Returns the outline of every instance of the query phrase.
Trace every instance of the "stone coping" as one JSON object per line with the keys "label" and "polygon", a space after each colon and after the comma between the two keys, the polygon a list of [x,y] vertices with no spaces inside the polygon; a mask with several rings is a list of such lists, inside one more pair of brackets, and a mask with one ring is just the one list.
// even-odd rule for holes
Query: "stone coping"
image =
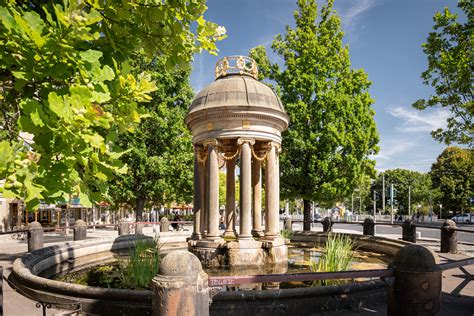
{"label": "stone coping", "polygon": [[[346,233],[342,233],[332,232],[332,234],[340,234],[350,236],[354,241],[357,249],[379,253],[386,255],[389,257],[393,258],[398,251],[406,245],[413,243],[401,240],[396,240],[383,237]],[[328,233],[310,231],[298,231],[293,234],[290,240],[294,242],[310,242],[325,243],[328,236]]]}
{"label": "stone coping", "polygon": [[[94,312],[106,305],[107,311],[116,312],[127,310],[130,315],[139,315],[135,312],[130,311],[135,308],[140,312],[151,310],[152,291],[146,290],[116,289],[95,287],[68,283],[45,278],[39,275],[52,267],[62,263],[73,269],[81,257],[91,258],[91,262],[99,262],[106,257],[100,255],[108,252],[113,256],[113,251],[130,248],[136,240],[152,238],[142,235],[129,235],[116,238],[110,237],[70,242],[63,245],[46,247],[29,253],[14,261],[9,280],[19,291],[38,301],[51,302],[59,305],[74,302],[82,302],[83,310]],[[380,279],[352,284],[347,284],[319,287],[297,288],[261,291],[251,290],[252,291],[220,292],[214,296],[211,311],[222,304],[231,304],[237,306],[241,303],[257,300],[265,301],[272,305],[277,304],[277,301],[293,301],[299,298],[324,297],[339,295],[350,295],[355,292],[357,296],[363,296],[364,291],[383,291],[385,285]],[[359,249],[378,252],[391,256],[409,242],[397,241],[384,238],[351,234],[346,234],[354,238]],[[291,241],[300,242],[324,242],[327,237],[326,233],[310,232],[295,232]],[[163,251],[181,249],[180,245],[165,243]],[[186,248],[187,244],[183,243],[182,248]],[[94,306],[102,303],[102,307]]]}

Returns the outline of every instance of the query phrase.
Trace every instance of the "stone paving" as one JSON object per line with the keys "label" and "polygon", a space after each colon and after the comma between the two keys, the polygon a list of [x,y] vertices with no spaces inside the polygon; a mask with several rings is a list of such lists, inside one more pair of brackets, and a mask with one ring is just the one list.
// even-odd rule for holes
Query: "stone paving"
{"label": "stone paving", "polygon": [[[474,265],[468,266],[450,270],[443,272],[443,306],[442,315],[474,315]],[[4,316],[29,315],[41,315],[41,309],[36,308],[34,302],[17,293],[9,287],[8,283],[4,282]],[[0,235],[0,264],[4,269],[4,275],[8,276],[11,270],[11,265],[14,260],[24,254],[27,250],[27,246],[25,240],[13,240],[7,235]],[[439,253],[439,245],[436,240],[424,239],[418,243],[429,247],[436,251],[443,263],[449,260],[457,260],[469,257],[474,257],[474,247],[466,245],[459,245],[460,254],[445,254]],[[384,305],[362,307],[357,310],[334,312],[326,314],[328,315],[386,315],[386,306]],[[68,236],[56,233],[47,233],[45,236],[45,246],[63,243],[72,241],[72,234]],[[88,230],[88,238],[112,237],[117,235],[117,231],[111,230]],[[161,235],[174,239],[173,241],[183,240],[192,233],[189,230],[184,232],[172,232]],[[151,236],[155,235],[152,227],[145,227],[144,233]],[[61,311],[49,309],[46,315],[61,315]],[[337,229],[336,227],[335,232],[343,232],[354,233],[354,231]],[[402,236],[392,235],[385,235],[382,237],[395,238],[399,238]],[[316,228],[313,230],[320,230]]]}

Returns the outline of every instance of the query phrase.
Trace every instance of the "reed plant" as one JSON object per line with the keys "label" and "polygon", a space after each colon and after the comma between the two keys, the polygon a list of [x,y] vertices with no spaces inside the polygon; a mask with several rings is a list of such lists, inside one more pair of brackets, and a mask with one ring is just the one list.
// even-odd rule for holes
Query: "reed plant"
{"label": "reed plant", "polygon": [[291,239],[291,238],[293,235],[293,231],[292,231],[288,229],[282,229],[280,233],[283,238],[287,239]]}
{"label": "reed plant", "polygon": [[[329,272],[344,271],[349,269],[353,260],[354,255],[353,252],[354,243],[349,236],[338,234],[329,234],[323,251],[318,261],[312,260],[310,262],[310,267],[313,272]],[[324,285],[342,283],[338,280],[314,280],[311,285],[317,285],[319,284]]]}
{"label": "reed plant", "polygon": [[120,276],[123,285],[129,288],[141,288],[143,289],[148,288],[153,277],[158,273],[160,262],[160,251],[161,245],[158,239],[151,240],[137,240],[133,248],[130,249],[130,257],[128,261],[121,261]]}

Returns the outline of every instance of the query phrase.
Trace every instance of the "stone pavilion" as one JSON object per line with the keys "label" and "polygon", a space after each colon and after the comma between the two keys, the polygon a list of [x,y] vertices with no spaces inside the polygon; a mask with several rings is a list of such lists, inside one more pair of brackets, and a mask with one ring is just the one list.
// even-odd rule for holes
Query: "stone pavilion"
{"label": "stone pavilion", "polygon": [[[258,81],[258,72],[256,63],[253,59],[242,56],[223,57],[217,62],[215,70],[215,81],[203,89],[195,96],[185,120],[193,135],[194,157],[194,232],[189,242],[189,250],[197,255],[206,266],[228,265],[235,266],[261,265],[287,263],[287,248],[279,233],[279,163],[278,156],[281,150],[281,133],[288,127],[289,119],[280,100],[273,90],[266,85]],[[219,169],[226,167],[226,197],[225,214],[219,215]],[[235,175],[237,165],[240,171],[240,192],[239,211],[236,210]],[[221,235],[219,227],[222,216],[224,216],[225,230]],[[265,190],[264,212],[262,212],[262,190]],[[240,230],[236,231],[237,220]]]}

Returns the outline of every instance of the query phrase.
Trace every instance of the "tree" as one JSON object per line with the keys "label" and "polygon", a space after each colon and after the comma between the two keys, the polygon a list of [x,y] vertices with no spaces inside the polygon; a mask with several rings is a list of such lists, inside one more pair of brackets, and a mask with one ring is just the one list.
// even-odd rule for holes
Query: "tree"
{"label": "tree", "polygon": [[302,198],[304,203],[304,230],[310,230],[310,201],[324,202],[341,200],[352,193],[364,174],[374,175],[374,162],[368,156],[377,152],[378,134],[373,117],[375,112],[371,107],[374,101],[370,96],[368,89],[371,83],[364,71],[351,69],[348,47],[342,45],[343,34],[340,19],[333,9],[333,1],[331,0],[319,10],[315,0],[298,0],[298,9],[294,14],[296,28],[286,27],[286,35],[276,35],[271,48],[285,61],[285,69],[281,70],[278,64],[270,64],[263,46],[251,50],[251,55],[260,66],[260,71],[276,84],[276,91],[281,91],[281,99],[290,118],[290,126],[283,136],[281,159],[281,183],[284,196],[291,198]]}
{"label": "tree", "polygon": [[[90,205],[92,200],[101,200],[108,191],[108,182],[116,173],[126,173],[126,167],[118,160],[123,153],[116,145],[117,135],[132,130],[141,119],[138,104],[151,101],[150,93],[158,89],[147,74],[130,74],[127,61],[135,52],[142,51],[150,56],[157,53],[165,57],[167,66],[188,64],[194,53],[203,49],[216,53],[215,42],[223,37],[224,29],[202,18],[206,7],[201,0],[183,3],[176,1],[85,1],[66,1],[61,4],[47,1],[0,1],[0,8],[0,114],[2,121],[0,136],[0,179],[6,179],[3,195],[23,199],[30,210],[38,207],[41,200],[51,204],[70,194],[79,194],[82,204]],[[34,140],[26,145],[19,131],[30,133]],[[191,24],[197,20],[197,28]]]}
{"label": "tree", "polygon": [[[432,188],[431,178],[428,174],[406,169],[390,169],[380,173],[372,185],[371,196],[373,200],[373,190],[375,190],[378,198],[377,208],[382,209],[382,174],[385,178],[385,191],[386,204],[390,210],[390,190],[391,184],[393,184],[395,193],[394,201],[394,205],[398,210],[398,214],[407,214],[410,207],[412,214],[417,212],[419,207],[427,210],[432,209],[432,206],[439,200],[439,193],[436,189]],[[409,200],[411,201],[411,205],[409,206]],[[409,194],[409,187],[411,191]]]}
{"label": "tree", "polygon": [[149,59],[142,55],[136,55],[131,64],[133,72],[140,73],[146,70],[157,85],[157,90],[151,94],[152,100],[143,106],[147,114],[134,131],[122,134],[118,140],[118,145],[128,151],[123,155],[121,160],[129,167],[127,172],[113,181],[114,202],[127,202],[136,206],[136,213],[137,221],[141,220],[144,207],[146,202],[156,202],[162,205],[174,202],[187,203],[192,200],[192,188],[193,172],[191,167],[193,163],[193,151],[191,135],[184,123],[184,118],[193,95],[192,89],[189,83],[190,67],[166,67],[166,59],[162,56]]}
{"label": "tree", "polygon": [[467,212],[470,210],[469,198],[473,197],[474,191],[474,157],[472,149],[464,149],[457,147],[447,147],[438,157],[436,162],[432,166],[430,173],[433,185],[441,191],[440,203],[443,205],[443,209],[447,211],[452,211],[454,216],[456,213]]}
{"label": "tree", "polygon": [[447,128],[435,130],[431,134],[435,139],[448,145],[454,142],[473,146],[473,132],[474,128],[473,119],[474,111],[472,73],[474,66],[472,51],[472,37],[474,12],[471,0],[459,0],[458,6],[464,13],[466,17],[465,23],[458,21],[458,16],[447,8],[444,9],[443,13],[437,12],[434,17],[434,31],[429,34],[427,41],[422,47],[428,59],[428,69],[421,74],[424,84],[432,86],[436,92],[427,99],[420,99],[413,104],[414,108],[421,110],[431,107],[446,108],[451,114],[447,121]]}

